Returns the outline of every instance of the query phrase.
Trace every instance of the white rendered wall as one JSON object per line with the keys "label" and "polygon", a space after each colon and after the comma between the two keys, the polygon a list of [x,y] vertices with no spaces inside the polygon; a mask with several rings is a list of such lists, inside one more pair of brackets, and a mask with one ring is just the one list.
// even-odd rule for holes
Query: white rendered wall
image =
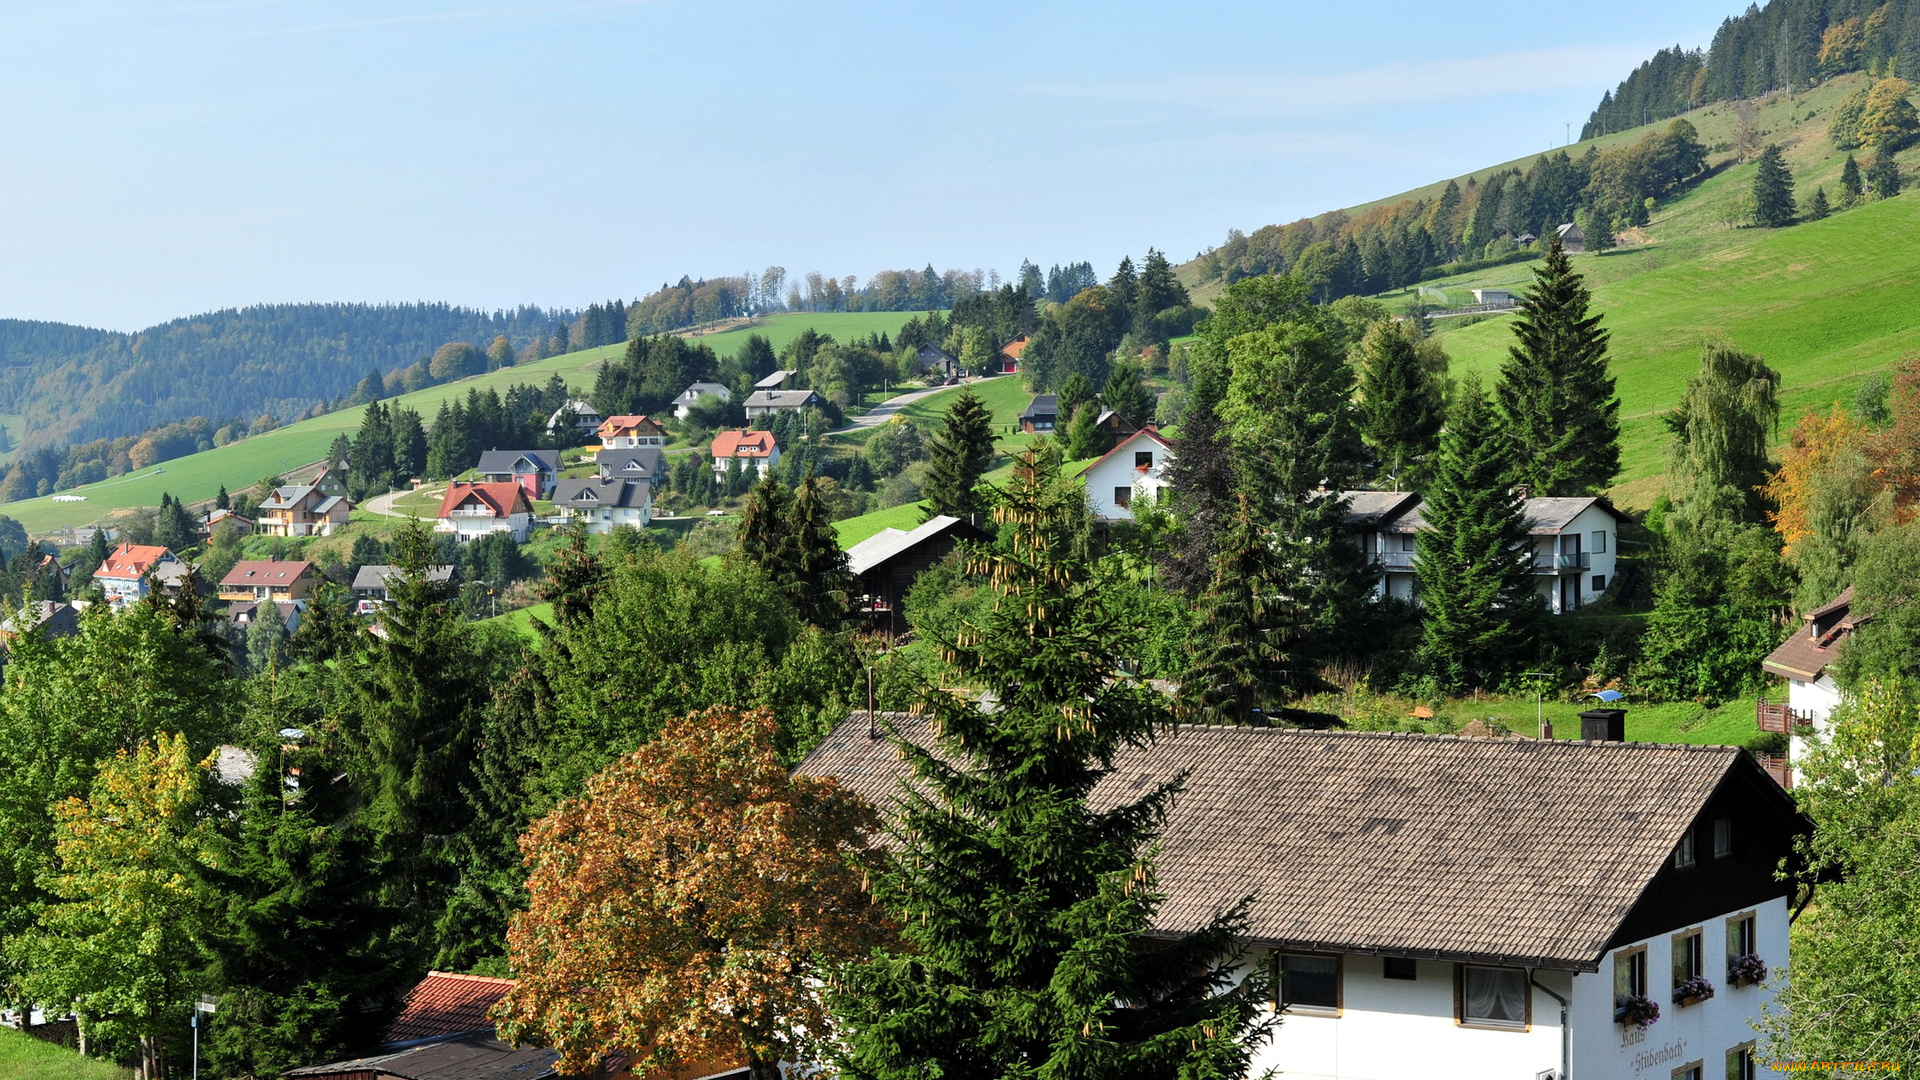
{"label": "white rendered wall", "polygon": [[[1574,979],[1572,1080],[1640,1080],[1655,1077],[1665,1080],[1673,1071],[1693,1062],[1702,1062],[1705,1077],[1724,1077],[1726,1052],[1758,1038],[1752,1026],[1773,993],[1764,987],[1730,987],[1726,981],[1725,916],[1702,922],[1704,975],[1716,988],[1713,999],[1683,1008],[1671,1002],[1672,935],[1664,935],[1623,947],[1646,946],[1648,995],[1660,1004],[1661,1018],[1644,1029],[1613,1023],[1613,952],[1606,955],[1598,973],[1579,975]],[[1757,950],[1775,976],[1784,968],[1788,953],[1788,902],[1783,896],[1755,908]]]}
{"label": "white rendered wall", "polygon": [[[1465,1027],[1456,1022],[1454,964],[1419,961],[1416,981],[1385,979],[1379,957],[1348,955],[1342,965],[1342,1009],[1338,1017],[1287,1013],[1270,1043],[1255,1054],[1251,1076],[1272,1067],[1287,1076],[1317,1080],[1485,1080],[1494,1076],[1530,1080],[1542,1071],[1558,1071],[1562,1050],[1559,1007],[1552,997],[1531,986],[1532,1024],[1524,1031]],[[1535,979],[1565,997],[1570,993],[1570,976],[1563,972],[1538,972]]]}
{"label": "white rendered wall", "polygon": [[1795,713],[1809,717],[1813,723],[1812,734],[1790,733],[1788,762],[1797,769],[1799,762],[1803,760],[1814,740],[1825,740],[1832,732],[1831,714],[1841,701],[1841,692],[1831,675],[1823,672],[1818,680],[1810,682],[1795,679],[1789,682],[1787,705]]}
{"label": "white rendered wall", "polygon": [[[1115,450],[1098,461],[1083,474],[1093,515],[1109,520],[1132,519],[1131,509],[1118,505],[1113,496],[1116,488],[1130,489],[1132,497],[1157,500],[1165,486],[1164,471],[1174,456],[1163,444],[1144,434],[1139,434],[1122,441]],[[1134,465],[1135,452],[1152,452],[1153,464],[1143,471]]]}

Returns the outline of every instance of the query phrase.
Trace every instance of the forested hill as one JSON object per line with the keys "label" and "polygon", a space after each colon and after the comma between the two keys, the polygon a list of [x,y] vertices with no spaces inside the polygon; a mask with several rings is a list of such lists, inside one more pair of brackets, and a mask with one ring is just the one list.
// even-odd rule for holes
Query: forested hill
{"label": "forested hill", "polygon": [[1763,8],[1753,4],[1743,14],[1725,19],[1707,50],[1663,49],[1605,95],[1583,129],[1583,140],[1659,121],[1708,104],[1749,99],[1780,90],[1801,90],[1837,75],[1862,70],[1872,75],[1911,78],[1920,73],[1920,0],[1772,0]]}
{"label": "forested hill", "polygon": [[0,413],[22,416],[9,433],[12,443],[47,445],[133,434],[192,417],[255,417],[267,412],[283,423],[344,398],[372,371],[388,373],[413,365],[447,342],[470,342],[483,349],[502,335],[519,348],[574,320],[574,313],[530,307],[492,313],[441,303],[387,304],[311,303],[252,306],[182,318],[131,334],[42,322],[0,319]]}

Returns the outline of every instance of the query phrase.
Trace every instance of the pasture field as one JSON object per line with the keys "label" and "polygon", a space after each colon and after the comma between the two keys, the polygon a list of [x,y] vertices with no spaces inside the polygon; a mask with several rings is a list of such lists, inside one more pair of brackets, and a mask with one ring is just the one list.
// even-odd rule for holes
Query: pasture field
{"label": "pasture field", "polygon": [[0,1028],[0,1075],[12,1080],[130,1080],[131,1071],[95,1058],[83,1057],[72,1050],[40,1041],[28,1035],[10,1028]]}

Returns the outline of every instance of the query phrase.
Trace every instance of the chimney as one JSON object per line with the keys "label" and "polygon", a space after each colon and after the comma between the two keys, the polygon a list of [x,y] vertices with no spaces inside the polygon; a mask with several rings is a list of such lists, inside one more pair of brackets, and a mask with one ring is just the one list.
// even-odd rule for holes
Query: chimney
{"label": "chimney", "polygon": [[1591,741],[1625,742],[1624,725],[1625,709],[1607,708],[1597,708],[1583,711],[1579,714],[1581,722],[1581,739]]}

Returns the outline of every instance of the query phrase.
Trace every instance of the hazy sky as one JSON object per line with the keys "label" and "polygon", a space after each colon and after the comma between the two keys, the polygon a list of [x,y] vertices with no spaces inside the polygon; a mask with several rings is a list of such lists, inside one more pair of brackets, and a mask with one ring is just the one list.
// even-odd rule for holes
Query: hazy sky
{"label": "hazy sky", "polygon": [[1104,277],[1121,255],[1157,246],[1182,260],[1240,228],[1285,221],[1558,145],[1606,90],[1660,45],[1701,45],[1742,0],[1466,5],[1403,2],[1079,3],[771,3],[707,0],[134,0],[11,0],[0,14],[0,315],[127,329],[229,305],[300,300],[441,300],[487,307],[631,298],[678,277],[757,271],[768,264],[861,277],[892,266],[1012,269],[1090,258]]}

